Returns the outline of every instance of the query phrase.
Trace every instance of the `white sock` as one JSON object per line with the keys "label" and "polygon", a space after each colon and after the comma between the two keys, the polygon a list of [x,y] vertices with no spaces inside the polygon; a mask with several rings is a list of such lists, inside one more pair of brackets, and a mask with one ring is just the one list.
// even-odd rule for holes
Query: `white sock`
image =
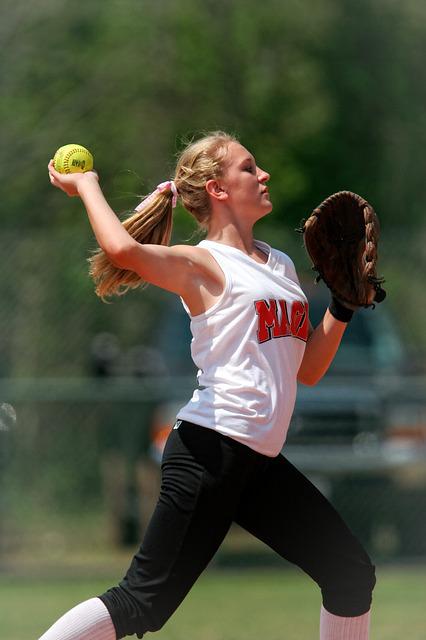
{"label": "white sock", "polygon": [[329,613],[322,605],[320,619],[320,640],[368,640],[369,636],[370,610],[362,615],[355,617],[342,617]]}
{"label": "white sock", "polygon": [[98,598],[92,598],[78,605],[66,613],[51,626],[39,640],[116,640],[116,632],[109,613],[103,602]]}

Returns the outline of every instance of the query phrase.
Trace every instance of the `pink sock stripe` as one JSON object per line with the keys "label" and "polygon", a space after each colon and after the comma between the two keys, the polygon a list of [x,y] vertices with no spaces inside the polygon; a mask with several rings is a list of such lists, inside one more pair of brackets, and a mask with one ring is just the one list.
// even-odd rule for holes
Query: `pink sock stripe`
{"label": "pink sock stripe", "polygon": [[322,605],[320,617],[320,640],[369,640],[370,610],[361,616],[353,617],[342,617],[329,613]]}

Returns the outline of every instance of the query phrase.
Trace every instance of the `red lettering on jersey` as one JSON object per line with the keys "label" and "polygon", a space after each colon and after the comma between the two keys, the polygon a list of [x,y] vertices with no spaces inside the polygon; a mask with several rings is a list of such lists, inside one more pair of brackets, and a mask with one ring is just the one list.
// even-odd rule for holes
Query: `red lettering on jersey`
{"label": "red lettering on jersey", "polygon": [[275,299],[270,299],[269,304],[264,300],[255,301],[255,307],[258,318],[258,324],[257,337],[260,344],[271,339],[271,327],[275,328],[278,323],[277,316],[277,305]]}
{"label": "red lettering on jersey", "polygon": [[[255,309],[258,316],[258,321],[257,336],[259,343],[268,341],[272,338],[276,338],[289,336],[293,336],[307,342],[309,330],[309,323],[308,304],[304,302],[297,300],[290,305],[284,300],[279,300],[269,299],[269,301],[263,300],[255,301]],[[290,320],[288,310],[291,305],[290,314]]]}
{"label": "red lettering on jersey", "polygon": [[291,329],[291,334],[296,337],[302,340],[307,341],[308,338],[309,324],[308,305],[301,301],[296,301],[292,303],[291,312],[291,319],[290,323]]}
{"label": "red lettering on jersey", "polygon": [[280,308],[280,318],[274,326],[273,331],[273,338],[281,337],[291,335],[291,329],[290,324],[288,318],[287,308],[287,304],[285,300],[277,300]]}

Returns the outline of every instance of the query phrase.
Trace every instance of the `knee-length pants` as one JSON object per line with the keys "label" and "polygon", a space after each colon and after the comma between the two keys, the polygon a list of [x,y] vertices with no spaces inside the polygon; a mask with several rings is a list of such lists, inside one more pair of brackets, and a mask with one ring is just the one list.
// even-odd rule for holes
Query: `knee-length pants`
{"label": "knee-length pants", "polygon": [[341,616],[357,616],[366,612],[371,606],[371,595],[375,582],[374,568],[363,548],[325,497],[282,455],[272,458],[260,454],[242,444],[215,431],[183,421],[169,435],[162,461],[162,483],[159,499],[142,543],[122,581],[100,597],[110,612],[118,637],[136,634],[140,639],[145,632],[159,630],[177,608],[216,552],[234,521],[266,544],[284,558],[302,568],[320,586],[324,607],[331,613]]}

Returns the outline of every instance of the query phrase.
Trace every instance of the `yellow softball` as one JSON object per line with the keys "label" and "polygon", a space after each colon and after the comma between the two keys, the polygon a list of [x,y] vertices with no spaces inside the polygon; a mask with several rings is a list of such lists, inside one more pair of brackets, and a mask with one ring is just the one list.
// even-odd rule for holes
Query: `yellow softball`
{"label": "yellow softball", "polygon": [[66,174],[78,172],[85,172],[93,169],[93,155],[84,147],[77,144],[69,144],[61,147],[57,150],[54,156],[53,161],[55,169],[60,173]]}

